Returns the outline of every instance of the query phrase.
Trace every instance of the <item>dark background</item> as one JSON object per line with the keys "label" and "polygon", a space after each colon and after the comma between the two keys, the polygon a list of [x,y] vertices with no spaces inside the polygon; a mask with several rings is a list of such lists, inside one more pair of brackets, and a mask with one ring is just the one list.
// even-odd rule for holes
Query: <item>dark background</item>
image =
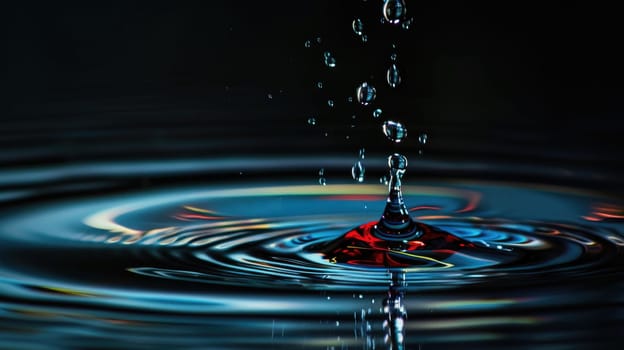
{"label": "dark background", "polygon": [[[464,162],[492,161],[574,169],[592,169],[619,179],[623,136],[621,21],[617,6],[598,2],[549,1],[545,2],[509,1],[499,2],[407,1],[409,17],[415,20],[409,32],[380,23],[382,1],[274,1],[94,2],[14,2],[4,7],[6,33],[3,53],[8,64],[5,82],[5,104],[0,131],[0,163],[3,167],[108,160],[199,158],[272,155],[354,155],[363,146],[372,154],[386,154],[392,149],[378,128],[384,116],[405,122],[411,135],[401,151],[411,156],[419,149],[415,135],[426,131],[430,136],[421,159]],[[362,80],[377,86],[377,103],[366,108],[345,102]],[[392,43],[396,43],[403,83],[393,92],[384,82]],[[364,46],[349,27],[356,16],[363,20],[370,41]],[[338,62],[335,70],[322,66],[322,52],[332,51]],[[378,107],[385,111],[381,120],[372,120],[371,111]],[[306,49],[303,42],[321,37],[321,44]],[[319,120],[315,127],[305,123],[311,115]],[[329,97],[337,101],[333,110],[326,107]],[[316,81],[325,82],[322,91],[315,87]]]}

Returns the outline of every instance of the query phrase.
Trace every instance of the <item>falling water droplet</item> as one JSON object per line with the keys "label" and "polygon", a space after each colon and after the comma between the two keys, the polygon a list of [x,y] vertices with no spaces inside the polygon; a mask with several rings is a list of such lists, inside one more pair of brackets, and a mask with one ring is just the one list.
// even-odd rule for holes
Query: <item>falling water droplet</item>
{"label": "falling water droplet", "polygon": [[322,40],[322,39],[320,36],[315,39],[317,43],[317,44],[321,44]]}
{"label": "falling water droplet", "polygon": [[364,181],[365,169],[361,162],[362,161],[358,161],[353,165],[352,170],[352,176],[354,180],[361,183]]}
{"label": "falling water droplet", "polygon": [[273,96],[270,92],[268,95],[267,93],[267,98],[270,100],[274,99],[273,98]]}
{"label": "falling water droplet", "polygon": [[365,34],[364,33],[361,37],[362,42],[364,43],[368,42],[368,36]]}
{"label": "falling water droplet", "polygon": [[409,19],[405,21],[401,24],[402,29],[407,30],[409,30],[411,26],[413,23],[414,19],[412,18]]}
{"label": "falling water droplet", "polygon": [[333,108],[334,106],[334,101],[330,99],[327,101],[327,103],[330,108]]}
{"label": "falling water droplet", "polygon": [[396,143],[400,143],[407,135],[407,129],[400,122],[390,121],[385,121],[382,127],[384,135],[390,140]]}
{"label": "falling water droplet", "polygon": [[353,97],[349,96],[347,99],[347,102],[352,103],[353,101]]}
{"label": "falling water droplet", "polygon": [[334,68],[336,65],[336,61],[335,59],[330,52],[326,51],[323,55],[324,62],[327,67]]}
{"label": "falling water droplet", "polygon": [[358,155],[359,159],[365,159],[365,148],[360,148],[358,152]]}
{"label": "falling water droplet", "polygon": [[359,36],[360,36],[363,34],[364,26],[362,22],[359,18],[357,18],[353,20],[352,24],[352,28],[355,34]]}
{"label": "falling water droplet", "polygon": [[321,81],[317,82],[316,86],[318,87],[316,88],[322,89],[323,87],[323,82],[319,82]]}
{"label": "falling water droplet", "polygon": [[325,169],[324,168],[320,168],[318,174],[319,176],[323,176],[324,174]]}
{"label": "falling water droplet", "polygon": [[327,182],[326,184],[326,179],[324,177],[320,177],[319,180],[319,184],[323,186],[326,186]]}
{"label": "falling water droplet", "polygon": [[418,142],[423,145],[427,143],[428,139],[428,135],[425,133],[421,133],[418,138]]}
{"label": "falling water droplet", "polygon": [[396,55],[398,54],[393,52],[390,56],[391,61],[396,61],[398,56]]}
{"label": "falling water droplet", "polygon": [[308,117],[307,123],[310,125],[316,125],[316,118],[312,117],[310,117],[309,119]]}
{"label": "falling water droplet", "polygon": [[396,88],[401,82],[401,77],[399,73],[398,66],[397,68],[396,64],[393,64],[388,68],[386,77],[388,83],[392,88]]}
{"label": "falling water droplet", "polygon": [[382,113],[382,109],[378,109],[380,108],[373,110],[373,116],[374,118],[378,118],[380,117]]}
{"label": "falling water droplet", "polygon": [[311,42],[310,40],[306,40],[304,43],[304,45],[306,48],[310,48],[311,46]]}
{"label": "falling water droplet", "polygon": [[364,82],[358,86],[356,90],[356,94],[358,101],[359,102],[363,105],[367,105],[371,103],[375,99],[376,95],[376,89],[372,86],[367,83],[368,82]]}
{"label": "falling water droplet", "polygon": [[380,180],[380,184],[387,185],[388,185],[389,181],[388,183],[388,178],[385,174],[384,176],[380,177],[379,182]]}
{"label": "falling water droplet", "polygon": [[406,6],[404,0],[386,0],[383,6],[383,13],[385,20],[392,24],[397,24],[401,22],[405,17],[407,11]]}

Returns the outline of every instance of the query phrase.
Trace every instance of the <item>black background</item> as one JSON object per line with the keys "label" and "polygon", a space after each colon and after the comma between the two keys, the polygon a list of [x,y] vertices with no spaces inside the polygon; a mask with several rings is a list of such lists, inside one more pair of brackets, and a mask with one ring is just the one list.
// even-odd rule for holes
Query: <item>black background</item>
{"label": "black background", "polygon": [[[409,32],[380,23],[382,1],[276,1],[92,2],[16,2],[5,6],[6,105],[0,130],[1,164],[6,166],[123,159],[276,155],[354,155],[363,145],[372,153],[385,154],[392,148],[380,132],[380,120],[373,120],[371,110],[382,107],[385,117],[405,122],[412,135],[402,151],[411,155],[418,149],[415,134],[427,131],[430,139],[422,159],[515,161],[529,164],[594,169],[617,175],[623,147],[621,21],[616,6],[608,3],[557,1],[539,2],[407,1],[408,15],[415,20]],[[376,104],[366,108],[345,102],[362,80],[378,87]],[[396,43],[403,83],[393,92],[384,82],[392,43]],[[349,28],[354,17],[362,18],[370,41],[364,46]],[[334,70],[323,66],[322,52],[332,51],[338,63]],[[321,37],[322,43],[306,49],[303,42]],[[319,120],[315,127],[305,123],[311,115]],[[337,107],[328,109],[326,99],[334,98]],[[316,81],[324,81],[324,90],[315,89]]]}

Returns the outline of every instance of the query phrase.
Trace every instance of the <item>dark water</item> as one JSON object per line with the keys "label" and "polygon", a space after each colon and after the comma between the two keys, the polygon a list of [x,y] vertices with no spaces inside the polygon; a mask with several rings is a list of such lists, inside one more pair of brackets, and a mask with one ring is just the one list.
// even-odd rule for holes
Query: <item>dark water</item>
{"label": "dark water", "polygon": [[255,166],[270,175],[265,178],[238,176],[230,180],[182,182],[131,190],[113,186],[115,174],[170,172],[184,179],[191,169],[210,173],[229,172],[227,163],[194,161],[135,165],[119,163],[85,167],[102,176],[100,181],[75,181],[74,189],[59,179],[71,177],[72,170],[50,167],[31,172],[23,170],[2,175],[5,188],[55,179],[64,195],[56,194],[52,185],[47,196],[33,197],[29,191],[3,191],[4,208],[0,222],[0,347],[10,349],[99,349],[112,348],[245,349],[249,348],[356,349],[384,348],[383,305],[393,272],[405,273],[406,348],[541,348],[580,349],[597,347],[616,348],[624,316],[624,245],[622,200],[605,192],[533,183],[485,181],[443,178],[409,183],[403,190],[412,216],[420,222],[442,229],[489,252],[487,256],[459,252],[434,261],[423,252],[419,259],[428,263],[397,269],[330,262],[322,253],[322,248],[357,225],[376,220],[382,212],[387,189],[378,183],[356,184],[337,180],[322,187],[314,177],[282,179],[269,160],[257,160]]}

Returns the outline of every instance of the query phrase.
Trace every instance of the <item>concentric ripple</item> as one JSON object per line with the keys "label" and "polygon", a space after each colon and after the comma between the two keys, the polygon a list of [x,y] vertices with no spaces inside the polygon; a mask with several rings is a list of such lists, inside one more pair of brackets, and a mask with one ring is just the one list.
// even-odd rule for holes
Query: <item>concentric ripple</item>
{"label": "concentric ripple", "polygon": [[[355,226],[378,218],[384,204],[385,187],[369,185],[302,186],[298,185],[275,186],[260,184],[227,189],[197,188],[83,200],[30,209],[3,221],[2,239],[30,248],[43,246],[64,251],[63,264],[79,263],[86,249],[102,249],[132,256],[117,273],[130,273],[150,278],[203,284],[278,289],[286,287],[314,290],[382,290],[387,288],[390,270],[384,268],[337,263],[323,255],[322,248]],[[417,256],[429,263],[405,267],[408,285],[420,289],[452,288],[463,285],[503,280],[508,284],[532,284],[607,274],[622,263],[624,238],[618,228],[617,203],[594,195],[551,188],[530,188],[518,185],[473,184],[467,185],[432,184],[405,188],[406,202],[415,205],[410,211],[418,221],[445,231],[474,244],[476,250],[457,251],[446,254],[443,260],[435,259],[425,251]],[[9,261],[3,268],[10,271],[27,270],[29,275],[47,276],[55,267],[14,265]],[[78,280],[73,271],[66,271],[58,279]],[[609,218],[599,214],[608,207]]]}

